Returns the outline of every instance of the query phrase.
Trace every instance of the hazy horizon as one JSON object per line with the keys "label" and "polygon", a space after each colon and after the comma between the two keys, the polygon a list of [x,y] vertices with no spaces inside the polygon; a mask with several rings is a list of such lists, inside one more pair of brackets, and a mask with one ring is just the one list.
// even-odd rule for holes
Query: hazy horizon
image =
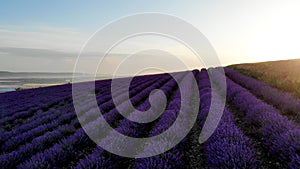
{"label": "hazy horizon", "polygon": [[[1,72],[16,73],[43,73],[48,74],[46,73],[53,74],[60,74],[60,73],[64,74],[64,73],[68,74],[72,74],[75,72],[55,72],[39,71],[16,71],[4,70],[0,70],[0,74]],[[300,57],[298,58],[285,59],[275,60],[264,61],[252,62],[244,62],[233,64],[224,65],[225,67],[228,66],[242,64],[249,64],[247,63],[252,64],[258,63],[271,62],[282,61],[295,60],[299,60],[300,62]],[[110,75],[112,74],[98,73],[96,74],[99,75]],[[201,69],[200,67],[199,69]],[[190,70],[192,70],[191,68]],[[82,74],[84,74],[83,72]]]}

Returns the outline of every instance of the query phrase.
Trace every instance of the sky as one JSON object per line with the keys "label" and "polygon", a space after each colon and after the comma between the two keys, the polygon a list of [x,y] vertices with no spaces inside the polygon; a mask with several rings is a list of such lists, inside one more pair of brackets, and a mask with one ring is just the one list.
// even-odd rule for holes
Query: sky
{"label": "sky", "polygon": [[[300,51],[298,46],[300,37],[300,2],[296,0],[249,0],[215,0],[181,1],[177,0],[169,1],[108,1],[104,2],[98,1],[60,0],[46,1],[31,0],[25,1],[18,1],[12,0],[0,2],[0,71],[53,72],[72,72],[78,55],[83,46],[95,32],[109,23],[122,17],[138,13],[155,12],[176,16],[195,26],[209,41],[218,55],[221,65],[226,65],[238,63],[255,62],[300,58]],[[194,61],[189,51],[184,46],[175,43],[168,39],[153,37],[134,38],[125,46],[126,42],[115,49],[115,55],[105,58],[103,68],[99,73],[112,73],[118,64],[126,57],[122,56],[128,53],[127,48],[156,49],[163,50],[159,52],[150,50],[154,53],[130,53],[137,59],[128,59],[134,62],[128,65],[142,64],[146,67],[148,62],[161,62],[163,66],[173,64],[170,53],[179,55],[180,59],[185,60],[189,68],[198,68],[206,65]],[[154,58],[151,54],[158,54]],[[168,51],[168,55],[162,51]],[[169,67],[173,70],[174,66]]]}

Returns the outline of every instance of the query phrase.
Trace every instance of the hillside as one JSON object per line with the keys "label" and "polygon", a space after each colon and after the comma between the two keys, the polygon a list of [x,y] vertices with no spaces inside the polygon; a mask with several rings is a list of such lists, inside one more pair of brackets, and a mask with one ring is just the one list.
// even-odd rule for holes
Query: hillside
{"label": "hillside", "polygon": [[275,87],[285,91],[293,93],[299,97],[300,97],[300,59],[292,59],[294,60],[289,60],[275,61],[267,62],[255,63],[241,64],[233,65],[229,66],[229,67],[237,70],[247,75],[263,81]]}

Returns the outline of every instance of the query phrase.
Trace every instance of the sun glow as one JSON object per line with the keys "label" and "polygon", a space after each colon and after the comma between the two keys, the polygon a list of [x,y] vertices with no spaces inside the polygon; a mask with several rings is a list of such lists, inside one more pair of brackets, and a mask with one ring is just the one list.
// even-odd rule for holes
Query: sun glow
{"label": "sun glow", "polygon": [[256,57],[258,61],[277,60],[289,59],[296,58],[300,58],[300,50],[299,46],[300,42],[300,24],[299,20],[300,16],[300,11],[295,7],[297,6],[288,5],[284,7],[280,7],[280,10],[277,12],[272,12],[272,15],[267,18],[262,18],[261,23],[261,27],[257,28],[256,32],[250,41],[248,54],[251,56]]}

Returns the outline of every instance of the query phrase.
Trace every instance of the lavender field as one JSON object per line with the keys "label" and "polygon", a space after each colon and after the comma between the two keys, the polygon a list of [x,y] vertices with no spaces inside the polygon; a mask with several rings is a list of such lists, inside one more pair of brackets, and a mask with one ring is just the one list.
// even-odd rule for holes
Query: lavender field
{"label": "lavender field", "polygon": [[[211,137],[204,144],[199,144],[198,140],[210,108],[212,94],[211,83],[218,85],[219,80],[218,68],[212,69],[193,70],[192,72],[197,81],[198,86],[191,86],[190,95],[194,95],[192,88],[198,88],[200,99],[199,113],[196,122],[188,135],[172,149],[162,154],[146,158],[126,158],[108,152],[95,144],[86,134],[78,120],[77,115],[84,119],[84,125],[93,125],[97,118],[96,109],[89,104],[89,100],[83,99],[85,106],[82,112],[75,113],[72,97],[72,84],[47,87],[10,92],[0,94],[0,168],[20,168],[24,169],[39,168],[112,168],[132,168],[136,169],[145,168],[181,169],[190,168],[224,168],[228,169],[249,168],[300,168],[300,99],[294,95],[272,87],[265,83],[244,75],[233,69],[225,68],[227,86],[226,105],[221,121]],[[139,138],[155,136],[169,128],[178,116],[180,106],[184,106],[187,114],[193,107],[193,99],[189,105],[180,105],[181,94],[176,81],[168,74],[139,76],[135,77],[131,84],[129,93],[132,104],[140,111],[145,111],[151,107],[148,98],[150,93],[155,89],[161,89],[166,95],[168,102],[165,110],[159,118],[149,123],[136,123],[125,118],[117,111],[113,101],[110,88],[111,80],[101,80],[95,82],[95,92],[98,106],[107,122],[116,130],[125,135]],[[186,76],[188,72],[178,72],[182,83],[187,86],[191,84]],[[118,91],[120,98],[126,91],[122,85],[122,77]],[[161,147],[149,147],[145,145],[144,150],[154,151]],[[134,149],[136,145],[119,145]],[[103,142],[110,143],[110,138],[103,138]],[[208,76],[211,71],[215,71],[214,76]]]}

